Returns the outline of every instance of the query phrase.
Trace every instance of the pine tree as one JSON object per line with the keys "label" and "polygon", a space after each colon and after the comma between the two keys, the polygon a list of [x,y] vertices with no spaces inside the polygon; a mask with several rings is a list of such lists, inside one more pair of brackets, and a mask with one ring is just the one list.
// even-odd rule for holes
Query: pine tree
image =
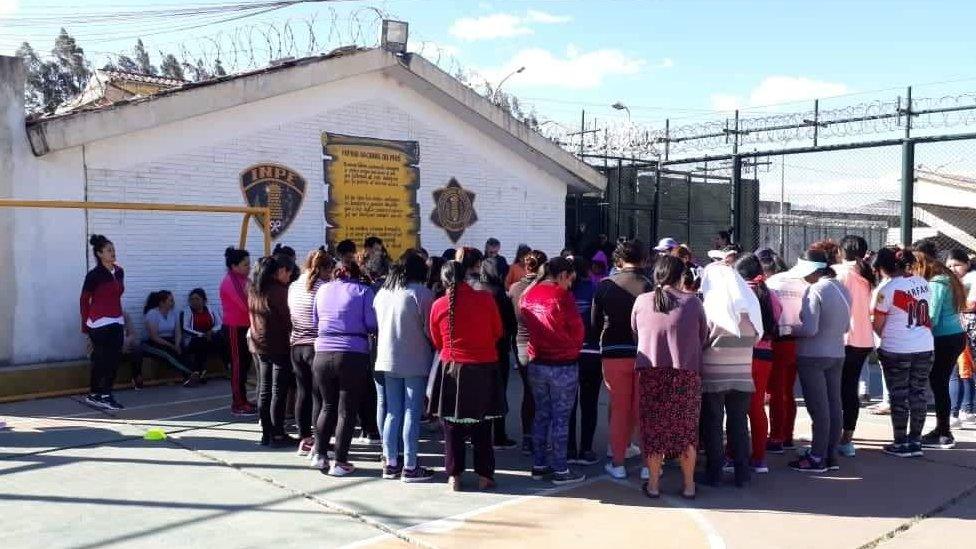
{"label": "pine tree", "polygon": [[56,76],[60,93],[67,99],[76,95],[84,88],[91,73],[82,48],[78,46],[74,38],[69,35],[63,27],[55,40],[52,52],[58,69]]}
{"label": "pine tree", "polygon": [[173,54],[167,54],[163,59],[160,67],[161,75],[170,78],[182,80],[185,80],[184,73],[182,67]]}
{"label": "pine tree", "polygon": [[196,64],[184,64],[184,67],[188,73],[192,81],[197,82],[209,79],[213,77],[210,71],[206,67],[201,59],[197,59]]}
{"label": "pine tree", "polygon": [[141,72],[139,64],[134,60],[130,57],[125,55],[119,55],[116,63],[115,64],[118,70],[126,72],[138,73]]}
{"label": "pine tree", "polygon": [[215,77],[219,77],[226,76],[227,74],[219,58],[215,61],[213,74]]}
{"label": "pine tree", "polygon": [[149,55],[141,39],[137,39],[137,41],[133,51],[135,61],[138,66],[138,72],[145,74],[156,75],[157,71],[156,67],[152,65]]}

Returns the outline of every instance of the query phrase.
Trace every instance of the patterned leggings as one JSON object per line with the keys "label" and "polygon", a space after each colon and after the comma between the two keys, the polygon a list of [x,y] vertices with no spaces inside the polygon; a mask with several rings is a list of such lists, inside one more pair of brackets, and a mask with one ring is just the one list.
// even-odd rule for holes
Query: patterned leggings
{"label": "patterned leggings", "polygon": [[579,373],[577,365],[550,366],[533,362],[528,366],[528,376],[535,404],[535,413],[533,425],[533,465],[537,467],[547,466],[547,442],[551,442],[552,462],[548,464],[558,473],[568,470],[567,451],[570,415],[575,405],[575,398],[577,393]]}
{"label": "patterned leggings", "polygon": [[929,377],[933,364],[934,352],[912,353],[890,353],[879,349],[878,353],[882,368],[885,382],[888,387],[894,438],[895,442],[918,441],[921,436],[927,414],[927,390],[929,383]]}

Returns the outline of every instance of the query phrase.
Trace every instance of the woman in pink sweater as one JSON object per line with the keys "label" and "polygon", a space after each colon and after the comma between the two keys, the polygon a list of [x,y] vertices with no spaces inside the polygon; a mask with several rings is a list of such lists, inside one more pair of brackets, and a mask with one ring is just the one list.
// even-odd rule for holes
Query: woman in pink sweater
{"label": "woman in pink sweater", "polygon": [[841,392],[843,411],[843,432],[838,451],[842,456],[851,457],[855,456],[855,448],[852,440],[859,414],[860,403],[858,389],[862,368],[867,357],[874,350],[874,337],[871,321],[872,293],[876,280],[873,272],[864,261],[868,246],[866,240],[859,236],[849,235],[842,238],[840,246],[844,261],[832,266],[837,273],[837,280],[847,288],[851,296],[851,325],[845,339],[845,360],[842,373]]}
{"label": "woman in pink sweater", "polygon": [[236,416],[252,416],[256,414],[256,405],[247,399],[246,382],[252,360],[246,338],[250,323],[247,296],[247,280],[251,267],[249,254],[246,250],[229,247],[225,251],[225,261],[228,271],[220,285],[219,292],[222,309],[223,325],[230,352],[230,358],[232,389],[232,413]]}

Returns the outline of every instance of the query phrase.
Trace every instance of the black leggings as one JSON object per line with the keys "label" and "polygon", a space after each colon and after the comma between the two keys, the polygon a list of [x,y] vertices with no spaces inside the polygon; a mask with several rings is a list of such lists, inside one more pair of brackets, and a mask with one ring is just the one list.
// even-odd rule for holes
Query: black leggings
{"label": "black leggings", "polygon": [[859,416],[860,400],[858,392],[860,378],[864,362],[873,349],[868,348],[845,346],[845,360],[843,366],[841,384],[841,396],[843,411],[843,430],[854,432]]}
{"label": "black leggings", "polygon": [[285,410],[288,392],[293,381],[292,370],[288,355],[256,355],[259,369],[258,400],[259,413],[263,435],[272,436],[284,434]]}
{"label": "black leggings", "polygon": [[361,397],[367,386],[374,385],[368,372],[370,359],[367,353],[316,351],[312,368],[315,390],[319,392],[323,404],[316,423],[316,452],[324,457],[331,437],[336,436],[335,455],[336,462],[347,463],[349,450]]}
{"label": "black leggings", "polygon": [[504,404],[502,410],[506,413],[502,417],[492,420],[493,428],[493,438],[495,445],[508,439],[506,428],[506,421],[508,409],[507,398],[507,389],[511,371],[510,356],[510,346],[507,340],[503,340],[497,347],[499,355],[499,365],[498,372],[500,384],[501,397]]}
{"label": "black leggings", "polygon": [[299,431],[300,437],[307,438],[312,436],[312,426],[313,418],[317,418],[321,410],[322,404],[321,394],[314,389],[314,383],[312,371],[312,366],[315,356],[314,345],[296,345],[291,348],[291,361],[296,383],[295,414],[296,421]]}
{"label": "black leggings", "polygon": [[[603,381],[601,356],[597,353],[582,353],[579,359],[579,392],[569,422],[570,427],[568,449],[570,456],[580,456],[585,452],[592,452],[592,445],[597,422],[599,397]],[[576,422],[577,414],[577,405],[579,406],[580,414],[580,444],[577,448]]]}
{"label": "black leggings", "polygon": [[932,369],[930,373],[929,380],[935,403],[937,423],[936,431],[939,435],[950,436],[950,414],[951,402],[948,387],[952,369],[957,367],[957,359],[962,352],[966,343],[965,333],[934,337],[934,360]]}
{"label": "black leggings", "polygon": [[121,360],[124,335],[123,324],[111,324],[102,327],[89,329],[88,334],[92,344],[90,387],[90,393],[97,395],[111,395],[117,370]]}

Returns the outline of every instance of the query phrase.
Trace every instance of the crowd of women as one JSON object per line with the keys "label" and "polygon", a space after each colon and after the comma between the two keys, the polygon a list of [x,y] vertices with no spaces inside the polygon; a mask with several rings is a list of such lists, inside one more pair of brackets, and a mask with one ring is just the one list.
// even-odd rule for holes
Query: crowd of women
{"label": "crowd of women", "polygon": [[[943,259],[929,242],[907,249],[887,246],[871,254],[864,239],[850,235],[839,242],[815,242],[790,270],[771,249],[748,253],[727,242],[707,254],[714,262],[700,267],[687,247],[667,238],[650,251],[638,240],[622,241],[613,249],[581,254],[566,249],[557,258],[521,245],[511,268],[491,238],[483,251],[462,246],[431,258],[423,249],[407,250],[392,265],[379,238],[368,238],[360,251],[352,240],[310,251],[298,269],[293,249],[280,246],[254,263],[245,249],[226,249],[226,275],[220,286],[220,312],[208,306],[204,290],[193,290],[181,315],[175,315],[173,294],[163,291],[150,294],[144,313],[148,335],[142,350],[182,371],[187,386],[205,381],[207,355],[216,351],[230,367],[234,415],[259,415],[262,445],[295,447],[321,472],[340,477],[355,471],[349,452],[357,425],[364,443],[382,443],[383,478],[415,482],[434,478],[417,456],[422,422],[437,418],[443,431],[445,472],[451,489],[460,489],[469,440],[480,490],[495,485],[495,450],[521,446],[506,435],[507,389],[513,362],[524,386],[520,409],[523,453],[532,456],[531,478],[569,485],[586,477],[569,466],[599,463],[593,444],[601,386],[609,396],[609,439],[606,472],[617,479],[627,477],[626,460],[642,454],[643,493],[658,498],[663,461],[677,458],[683,475],[682,497],[694,498],[698,449],[705,451],[704,483],[719,486],[727,473],[737,487],[769,469],[765,455],[794,449],[795,381],[799,379],[813,431],[811,443],[788,466],[797,471],[822,473],[840,468],[840,457],[855,457],[854,437],[860,406],[858,385],[865,362],[876,350],[889,397],[893,435],[883,452],[900,457],[920,457],[925,447],[952,448],[952,429],[974,424],[972,358],[976,327],[970,258],[954,249]],[[111,242],[98,234],[90,239],[98,264],[86,277],[81,299],[82,325],[92,345],[91,406],[120,410],[111,388],[129,330],[121,303],[125,279]],[[258,401],[247,398],[246,379],[252,360],[258,368]],[[924,435],[929,389],[935,400],[936,427]],[[290,391],[298,439],[285,430]]]}

